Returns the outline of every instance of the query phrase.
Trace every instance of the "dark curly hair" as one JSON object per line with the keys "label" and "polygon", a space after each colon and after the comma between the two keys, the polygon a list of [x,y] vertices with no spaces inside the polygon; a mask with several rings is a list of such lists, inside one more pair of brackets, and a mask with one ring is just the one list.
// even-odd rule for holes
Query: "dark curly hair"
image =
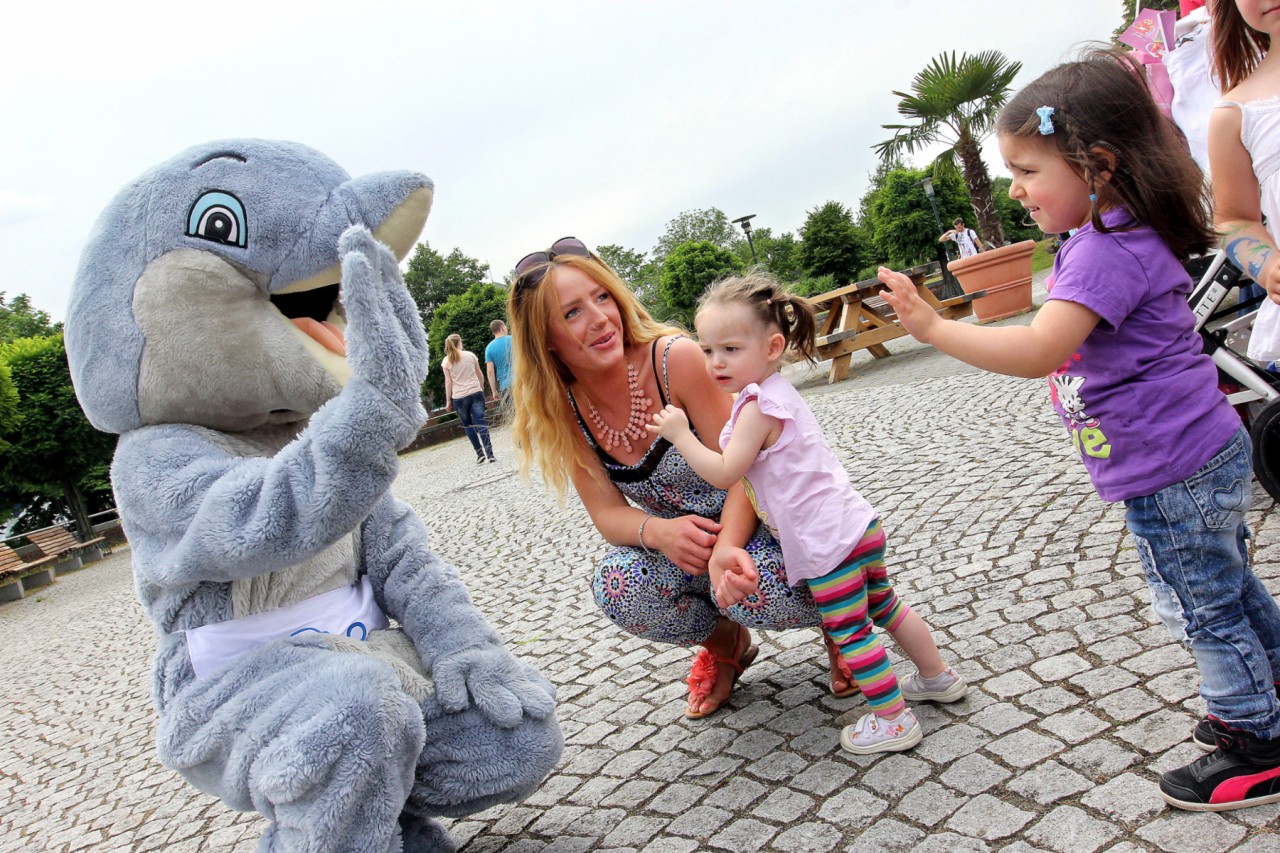
{"label": "dark curly hair", "polygon": [[[1216,244],[1207,185],[1171,120],[1160,113],[1147,88],[1142,69],[1127,54],[1112,48],[1088,48],[1079,59],[1053,68],[1019,91],[1002,110],[997,120],[997,131],[1000,135],[1038,139],[1057,147],[1061,156],[1079,172],[1094,193],[1127,208],[1139,222],[1151,226],[1180,260],[1206,252]],[[1036,109],[1052,106],[1053,134],[1040,135],[1041,119]],[[1091,218],[1094,228],[1103,234],[1112,229],[1104,227],[1095,202]],[[1106,170],[1112,172],[1109,182],[1098,179]],[[1105,154],[1114,156],[1114,169]]]}

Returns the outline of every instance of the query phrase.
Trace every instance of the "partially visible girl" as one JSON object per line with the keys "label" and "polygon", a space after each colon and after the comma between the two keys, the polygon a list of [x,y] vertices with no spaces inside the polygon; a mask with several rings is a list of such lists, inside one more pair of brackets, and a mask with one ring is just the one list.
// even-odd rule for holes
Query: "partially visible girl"
{"label": "partially visible girl", "polygon": [[1274,301],[1280,297],[1280,254],[1269,228],[1280,227],[1280,55],[1273,59],[1267,54],[1273,33],[1280,32],[1280,10],[1259,0],[1217,0],[1212,5],[1216,73],[1225,95],[1211,114],[1209,124],[1209,152],[1213,181],[1215,220],[1224,235],[1223,246],[1229,257],[1272,296],[1258,307],[1248,348],[1248,356],[1265,364],[1280,359],[1280,304]]}
{"label": "partially visible girl", "polygon": [[[774,280],[760,273],[719,282],[703,295],[695,322],[709,373],[719,387],[739,395],[719,439],[722,455],[700,443],[682,409],[669,405],[655,415],[648,429],[673,443],[696,473],[715,487],[728,488],[743,479],[760,518],[781,544],[790,585],[807,584],[827,632],[873,710],[841,733],[841,746],[855,755],[906,750],[920,742],[923,730],[903,699],[954,702],[966,695],[966,683],[945,664],[926,624],[893,592],[884,565],[885,538],[875,510],[855,491],[806,404],[778,370],[787,350],[812,359],[815,337],[814,311],[808,302],[783,291]],[[758,578],[750,572],[728,571],[715,589],[721,607],[736,603],[758,591]],[[899,684],[872,625],[888,630],[920,671]]]}
{"label": "partially visible girl", "polygon": [[909,279],[882,267],[879,277],[891,286],[886,297],[912,336],[982,369],[1024,377],[1048,376],[1054,405],[1102,500],[1125,502],[1126,521],[1151,591],[1155,613],[1196,658],[1208,713],[1191,736],[1213,752],[1161,776],[1163,799],[1180,808],[1207,812],[1280,801],[1280,705],[1273,684],[1280,675],[1280,610],[1247,563],[1245,515],[1250,503],[1250,445],[1248,435],[1217,385],[1216,367],[1203,351],[1186,298],[1192,283],[1181,262],[1215,243],[1201,175],[1169,121],[1159,114],[1138,71],[1122,53],[1097,51],[1048,72],[1015,95],[996,120],[1000,151],[1013,176],[1010,192],[1046,233],[1079,229],[1056,254],[1049,298],[1029,326],[985,327],[942,319],[918,297]]}

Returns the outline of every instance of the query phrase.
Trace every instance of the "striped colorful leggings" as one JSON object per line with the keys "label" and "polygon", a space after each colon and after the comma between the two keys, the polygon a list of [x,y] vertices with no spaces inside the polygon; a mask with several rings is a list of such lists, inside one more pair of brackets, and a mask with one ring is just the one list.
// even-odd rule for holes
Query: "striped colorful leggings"
{"label": "striped colorful leggings", "polygon": [[905,705],[887,655],[873,630],[873,624],[892,632],[909,612],[907,605],[899,600],[889,582],[884,564],[885,539],[879,519],[876,519],[843,563],[825,576],[807,581],[825,630],[835,643],[873,712],[882,717],[894,717],[904,709]]}

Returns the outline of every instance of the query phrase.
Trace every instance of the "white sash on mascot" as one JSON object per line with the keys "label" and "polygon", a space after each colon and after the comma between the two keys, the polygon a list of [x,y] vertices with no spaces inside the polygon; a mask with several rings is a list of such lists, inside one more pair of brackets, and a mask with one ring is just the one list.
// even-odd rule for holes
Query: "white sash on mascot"
{"label": "white sash on mascot", "polygon": [[385,629],[389,622],[375,601],[370,581],[366,575],[358,584],[337,589],[284,607],[218,623],[185,630],[188,652],[197,679],[207,677],[229,662],[274,639],[312,632],[341,635],[363,641],[371,631]]}

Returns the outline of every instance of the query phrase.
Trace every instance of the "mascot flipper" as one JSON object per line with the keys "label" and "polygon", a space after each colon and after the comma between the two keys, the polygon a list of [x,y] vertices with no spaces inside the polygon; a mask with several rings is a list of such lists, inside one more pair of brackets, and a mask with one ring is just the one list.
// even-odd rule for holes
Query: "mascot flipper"
{"label": "mascot flipper", "polygon": [[416,240],[430,208],[433,185],[423,175],[394,171],[353,179],[321,153],[295,143],[235,139],[198,146],[149,171],[123,190],[100,217],[83,256],[66,322],[66,343],[77,395],[94,426],[121,435],[111,475],[124,528],[132,547],[136,589],[159,634],[152,695],[160,715],[160,759],[196,786],[240,810],[258,810],[270,821],[262,851],[436,851],[454,848],[435,816],[458,816],[528,796],[553,767],[562,747],[550,683],[506,651],[471,601],[456,571],[431,552],[421,519],[390,494],[399,451],[414,438],[424,417],[418,392],[426,370],[426,337],[396,265]]}

